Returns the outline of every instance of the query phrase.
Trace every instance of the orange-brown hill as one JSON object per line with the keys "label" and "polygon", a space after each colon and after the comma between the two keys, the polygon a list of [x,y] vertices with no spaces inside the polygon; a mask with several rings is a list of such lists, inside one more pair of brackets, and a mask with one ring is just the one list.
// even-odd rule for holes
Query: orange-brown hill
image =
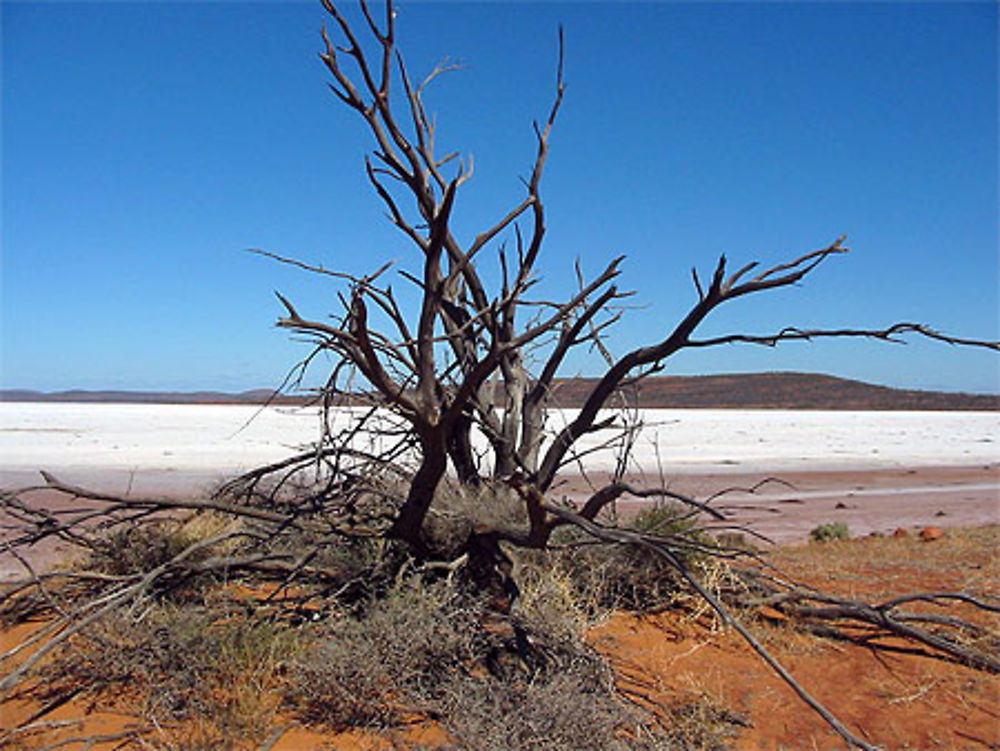
{"label": "orange-brown hill", "polygon": [[[991,395],[898,389],[820,374],[778,372],[700,376],[658,376],[644,380],[638,390],[639,406],[646,408],[879,410],[1000,411],[1000,393]],[[263,404],[274,395],[269,390],[259,389],[236,394],[213,392],[70,391],[51,393],[22,390],[0,391],[0,401],[198,404]],[[566,408],[580,407],[597,380],[585,378],[557,379],[554,404]],[[306,397],[282,395],[272,399],[273,404],[299,404],[309,401]]]}
{"label": "orange-brown hill", "polygon": [[[782,409],[856,410],[964,410],[993,411],[1000,410],[1000,395],[987,395],[898,389],[820,374],[776,372],[772,373],[652,377],[643,381],[638,388],[639,406],[647,408]],[[556,398],[560,406],[571,407],[579,406],[596,381],[592,379],[570,379],[559,382]]]}

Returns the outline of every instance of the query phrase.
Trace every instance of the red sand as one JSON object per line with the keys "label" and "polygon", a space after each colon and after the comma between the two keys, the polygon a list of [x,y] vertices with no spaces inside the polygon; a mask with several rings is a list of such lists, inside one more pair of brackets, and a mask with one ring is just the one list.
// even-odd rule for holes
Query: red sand
{"label": "red sand", "polygon": [[[1000,741],[997,708],[1000,685],[995,677],[915,655],[877,653],[862,646],[814,641],[792,630],[771,635],[779,656],[799,679],[854,729],[890,749],[931,748],[951,749],[995,748]],[[1000,464],[973,467],[921,467],[878,470],[786,472],[780,478],[790,486],[769,482],[757,494],[731,493],[712,501],[735,524],[743,524],[780,542],[802,541],[816,524],[843,520],[857,537],[872,531],[890,533],[897,528],[972,526],[1000,521]],[[706,695],[750,715],[753,724],[735,745],[742,751],[843,748],[842,743],[730,632],[708,631],[702,626],[665,615],[642,618],[619,613],[591,634],[595,645],[609,656],[625,684],[634,681],[657,695]],[[673,490],[704,498],[726,488],[754,486],[763,476],[732,473],[723,475],[675,475],[664,481]],[[296,726],[274,747],[278,749],[386,747],[366,736],[335,739]],[[107,712],[87,717],[87,732],[118,731],[135,718]],[[587,482],[573,476],[553,491],[579,501],[587,496]],[[31,565],[45,566],[65,552],[57,543],[31,550]],[[6,552],[0,558],[0,578],[23,575],[23,567]],[[192,494],[196,488],[179,476],[161,488],[162,494]],[[53,510],[70,502],[66,497],[44,490],[35,499]],[[922,570],[905,579],[889,577],[900,586],[930,586]],[[11,519],[0,516],[0,541],[12,537]],[[922,543],[911,537],[885,543],[919,548]],[[67,718],[82,715],[81,707],[71,703],[62,710]],[[0,635],[0,650],[6,641],[24,635],[14,631]],[[114,491],[95,474],[88,485]],[[622,502],[622,514],[637,509],[635,502]],[[941,581],[940,586],[961,586],[961,582]],[[62,719],[64,714],[54,713],[48,719]]]}

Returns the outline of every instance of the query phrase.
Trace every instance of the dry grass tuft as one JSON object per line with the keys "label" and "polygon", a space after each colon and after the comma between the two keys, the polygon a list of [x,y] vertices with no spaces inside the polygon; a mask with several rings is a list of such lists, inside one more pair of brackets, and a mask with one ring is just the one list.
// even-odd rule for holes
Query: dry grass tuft
{"label": "dry grass tuft", "polygon": [[36,700],[47,704],[78,693],[82,686],[95,701],[115,699],[157,727],[184,725],[184,735],[200,738],[259,741],[266,733],[279,701],[275,689],[300,643],[300,635],[285,625],[234,618],[218,621],[218,614],[203,608],[165,603],[147,603],[147,608],[138,613],[120,612],[109,615],[71,641],[59,656],[45,665],[30,692]]}

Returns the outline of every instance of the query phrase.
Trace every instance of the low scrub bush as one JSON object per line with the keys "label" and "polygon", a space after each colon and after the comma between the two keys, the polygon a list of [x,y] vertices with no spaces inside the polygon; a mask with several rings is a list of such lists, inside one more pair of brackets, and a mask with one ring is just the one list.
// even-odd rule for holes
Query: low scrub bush
{"label": "low scrub bush", "polygon": [[117,529],[97,541],[92,552],[84,563],[85,567],[97,571],[114,575],[125,575],[149,572],[172,560],[194,541],[190,536],[184,533],[181,523],[175,520],[158,520],[141,525],[127,525]]}
{"label": "low scrub bush", "polygon": [[660,503],[639,512],[629,526],[639,531],[666,537],[673,537],[682,536],[697,531],[698,527],[696,519],[691,516],[687,507],[676,503]]}
{"label": "low scrub bush", "polygon": [[75,562],[75,567],[89,571],[125,577],[149,574],[176,560],[182,560],[187,570],[174,569],[170,576],[158,576],[149,591],[154,595],[177,602],[197,601],[219,577],[211,571],[197,571],[197,564],[215,556],[233,553],[241,544],[241,523],[220,514],[197,513],[183,518],[155,517],[114,527],[96,537],[87,555]]}
{"label": "low scrub bush", "polygon": [[609,673],[598,658],[581,655],[565,668],[541,679],[499,682],[489,677],[456,676],[449,682],[446,727],[460,749],[489,749],[497,751],[533,751],[542,747],[556,751],[623,751],[627,749],[655,748],[644,741],[630,742],[625,733],[636,728],[638,713],[631,712],[615,695]]}
{"label": "low scrub bush", "polygon": [[305,705],[307,719],[339,729],[351,727],[384,727],[398,721],[411,701],[420,704],[435,698],[448,674],[487,650],[475,611],[457,604],[447,586],[423,587],[416,579],[402,583],[383,597],[372,599],[357,617],[346,615],[329,624],[328,634],[296,662],[293,671],[292,703]]}
{"label": "low scrub bush", "polygon": [[609,667],[582,639],[582,616],[561,573],[545,581],[544,569],[522,564],[519,570],[527,573],[513,619],[491,609],[488,603],[468,599],[450,582],[426,584],[411,578],[371,604],[359,618],[347,617],[329,625],[327,637],[299,658],[292,670],[290,704],[304,707],[305,719],[339,729],[358,726],[387,727],[416,713],[439,721],[458,750],[525,751],[543,747],[552,751],[575,751],[659,748],[647,741],[656,734],[641,713],[618,697]]}
{"label": "low scrub bush", "polygon": [[816,542],[828,542],[836,540],[845,540],[850,539],[850,533],[846,524],[842,522],[821,524],[810,531],[810,538]]}
{"label": "low scrub bush", "polygon": [[[631,545],[595,543],[577,530],[557,530],[554,548],[543,565],[555,567],[572,585],[578,605],[592,618],[619,608],[640,612],[661,609],[690,589],[669,561],[655,551]],[[719,563],[705,553],[718,547],[718,543],[706,534],[694,519],[689,516],[687,508],[679,504],[660,504],[641,512],[630,522],[630,529],[671,540],[675,560],[703,576]]]}

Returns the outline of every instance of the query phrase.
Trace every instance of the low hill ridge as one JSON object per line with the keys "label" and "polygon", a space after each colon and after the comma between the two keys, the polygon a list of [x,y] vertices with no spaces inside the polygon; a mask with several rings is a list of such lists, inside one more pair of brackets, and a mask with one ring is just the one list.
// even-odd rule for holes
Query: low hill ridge
{"label": "low hill ridge", "polygon": [[[941,410],[1000,411],[1000,395],[988,395],[899,389],[821,374],[774,372],[765,373],[651,377],[638,386],[640,406],[650,408],[777,409],[848,410]],[[590,379],[574,379],[559,383],[556,400],[569,406],[578,406],[594,381]]]}
{"label": "low hill ridge", "polygon": [[[1000,395],[989,395],[898,389],[828,375],[784,372],[696,376],[661,376],[647,378],[638,388],[639,406],[647,408],[869,410],[955,410],[1000,411]],[[273,397],[273,392],[267,389],[257,389],[234,394],[212,391],[182,392],[98,391],[77,390],[49,393],[26,390],[0,390],[0,401],[175,404],[263,404]],[[573,378],[556,380],[553,405],[568,408],[579,407],[597,379]],[[308,397],[283,395],[271,400],[277,404],[302,404],[309,401]]]}

